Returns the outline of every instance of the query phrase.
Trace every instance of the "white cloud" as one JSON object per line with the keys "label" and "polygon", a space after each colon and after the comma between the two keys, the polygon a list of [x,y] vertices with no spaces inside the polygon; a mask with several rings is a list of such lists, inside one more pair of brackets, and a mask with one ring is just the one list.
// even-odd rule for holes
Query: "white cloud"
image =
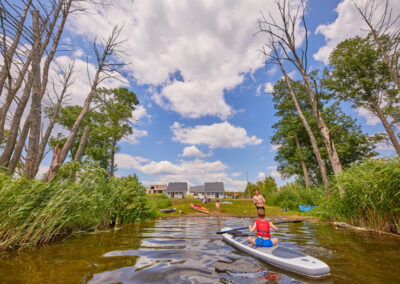
{"label": "white cloud", "polygon": [[282,145],[280,144],[271,144],[271,147],[270,152],[273,152],[279,149]]}
{"label": "white cloud", "polygon": [[262,84],[258,85],[258,86],[256,90],[256,96],[260,96],[261,92]]}
{"label": "white cloud", "polygon": [[137,105],[135,108],[135,109],[132,114],[133,117],[135,121],[139,121],[142,118],[151,118],[151,115],[148,114],[146,109],[145,107],[141,105]]}
{"label": "white cloud", "polygon": [[276,171],[278,170],[274,170],[270,172],[271,177],[276,178],[281,178],[281,176],[280,172]]}
{"label": "white cloud", "polygon": [[271,171],[269,170],[276,170],[277,168],[277,166],[268,166],[267,169],[267,170]]}
{"label": "white cloud", "polygon": [[392,146],[394,145],[388,142],[380,142],[376,144],[376,149],[381,150],[395,150],[394,146]]}
{"label": "white cloud", "polygon": [[259,172],[257,176],[257,179],[260,180],[264,180],[266,176],[267,175],[263,172]]}
{"label": "white cloud", "polygon": [[206,157],[212,155],[212,153],[205,154],[195,146],[188,146],[184,148],[182,155],[184,157],[195,157],[199,158]]}
{"label": "white cloud", "polygon": [[220,148],[242,148],[246,145],[256,145],[261,144],[262,140],[253,135],[254,136],[247,136],[247,131],[243,128],[234,126],[225,121],[221,123],[217,123],[210,125],[198,125],[192,128],[190,127],[184,128],[180,123],[176,122],[171,126],[171,128],[174,134],[173,140],[181,143],[197,145],[202,144],[208,145],[211,149]]}
{"label": "white cloud", "polygon": [[235,172],[231,174],[231,176],[236,177],[240,176],[241,174],[241,172]]}
{"label": "white cloud", "polygon": [[36,176],[36,179],[39,179],[43,177],[43,175],[47,173],[49,169],[49,166],[39,166],[39,168],[38,172]]}
{"label": "white cloud", "polygon": [[372,112],[365,108],[359,107],[361,108],[356,109],[356,111],[358,114],[360,116],[366,119],[366,124],[372,126],[374,126],[381,122],[379,118],[373,113]]}
{"label": "white cloud", "polygon": [[268,82],[265,84],[264,91],[264,93],[269,94],[270,94],[274,91],[274,87],[272,83]]}
{"label": "white cloud", "polygon": [[166,183],[176,181],[188,181],[194,184],[202,184],[205,182],[219,181],[224,182],[226,191],[243,191],[246,186],[246,181],[231,179],[226,172],[228,166],[220,161],[209,162],[198,159],[187,161],[180,161],[179,163],[175,164],[169,161],[152,161],[139,157],[118,153],[115,158],[119,168],[126,170],[135,170],[154,177],[155,182]]}
{"label": "white cloud", "polygon": [[[160,87],[158,92],[153,95],[153,99],[161,106],[179,113],[183,116],[194,118],[206,115],[216,116],[225,119],[235,112],[225,101],[224,92],[232,89],[243,82],[246,73],[252,73],[263,65],[263,56],[257,51],[263,44],[266,37],[252,35],[257,31],[255,22],[260,15],[260,10],[278,16],[276,6],[273,0],[225,1],[172,1],[116,0],[113,5],[91,5],[91,13],[73,15],[68,25],[71,32],[85,35],[90,39],[109,36],[113,25],[124,25],[120,39],[126,39],[124,61],[132,63],[130,69],[139,84],[148,84]],[[301,42],[303,30],[299,29],[297,43]],[[300,0],[292,0],[294,4]],[[173,75],[179,73],[179,78]]]}
{"label": "white cloud", "polygon": [[[322,61],[326,64],[329,62],[329,56],[333,49],[343,40],[359,35],[364,36],[368,33],[368,29],[358,12],[354,4],[357,3],[361,4],[365,2],[364,0],[344,0],[340,2],[335,10],[338,15],[337,19],[333,23],[320,25],[316,28],[316,34],[321,34],[325,37],[326,45],[322,47],[313,55],[314,59]],[[390,1],[393,9],[393,15],[400,15],[400,1]],[[382,0],[381,3],[374,11],[375,18],[374,21],[377,21],[382,13],[384,6]],[[400,28],[400,23],[398,20],[397,24]]]}

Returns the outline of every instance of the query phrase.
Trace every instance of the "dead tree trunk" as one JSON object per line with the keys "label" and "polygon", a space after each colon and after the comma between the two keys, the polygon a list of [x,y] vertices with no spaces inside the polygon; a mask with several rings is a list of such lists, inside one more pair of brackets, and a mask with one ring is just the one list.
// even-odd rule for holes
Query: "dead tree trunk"
{"label": "dead tree trunk", "polygon": [[113,142],[111,152],[111,157],[110,174],[110,178],[114,176],[114,172],[115,158],[116,147],[117,141],[116,137],[113,137]]}
{"label": "dead tree trunk", "polygon": [[75,156],[74,159],[74,161],[81,162],[81,159],[83,155],[86,145],[88,138],[89,133],[91,129],[90,126],[85,126],[81,140]]}
{"label": "dead tree trunk", "polygon": [[304,157],[302,151],[297,134],[295,134],[295,140],[297,149],[300,157],[302,169],[303,169],[303,173],[305,182],[306,188],[311,188],[311,183],[310,183],[308,170],[304,160]]}
{"label": "dead tree trunk", "polygon": [[40,64],[40,58],[41,41],[39,27],[39,11],[35,9],[32,13],[34,44],[32,50],[32,64],[33,82],[32,91],[31,114],[31,125],[29,138],[29,142],[26,161],[25,168],[25,173],[28,179],[32,179],[34,176],[34,164],[36,155],[38,151],[40,138],[41,120],[41,87]]}
{"label": "dead tree trunk", "polygon": [[373,101],[372,103],[373,109],[374,107],[375,112],[381,121],[389,137],[398,155],[400,156],[400,145],[398,140],[392,128],[386,118],[382,110],[379,105],[376,101]]}
{"label": "dead tree trunk", "polygon": [[32,3],[32,0],[28,0],[26,4],[22,14],[15,31],[15,34],[12,35],[13,40],[9,48],[6,42],[6,28],[4,24],[4,19],[7,15],[7,11],[2,7],[0,7],[0,14],[3,32],[3,52],[4,64],[0,71],[0,96],[1,96],[7,77],[10,78],[12,73],[10,72],[13,58],[17,48],[20,42],[20,40],[23,30],[24,25],[28,11]]}
{"label": "dead tree trunk", "polygon": [[[58,146],[57,144],[56,146],[53,153],[53,157],[52,161],[50,165],[50,169],[54,168],[58,168],[57,169],[60,167],[61,163],[60,155],[61,151]],[[45,179],[47,180],[51,180],[56,176],[57,172],[51,171],[49,170]]]}
{"label": "dead tree trunk", "polygon": [[[13,119],[11,124],[10,131],[5,148],[3,154],[0,159],[0,165],[7,167],[12,154],[14,149],[15,143],[17,139],[21,119],[30,96],[33,83],[34,74],[31,69],[28,75],[26,83],[23,94],[19,100],[16,110],[15,110]],[[44,41],[41,45],[39,57],[39,62],[42,57],[44,52],[52,37],[54,28],[57,22],[58,17],[62,7],[62,3],[60,3],[58,8],[48,29],[46,37]],[[10,98],[11,100],[9,105],[3,105],[0,111],[0,139],[4,131],[4,126],[6,115],[13,99],[15,94],[19,90],[16,85]],[[25,63],[24,68],[28,69],[27,62],[33,58],[33,48],[29,55],[30,59]],[[40,86],[40,93],[44,94],[44,90],[43,86]],[[45,61],[52,61],[48,56]],[[44,31],[45,27],[42,27],[42,32]],[[55,44],[53,41],[53,46]],[[21,74],[18,75],[21,77]]]}

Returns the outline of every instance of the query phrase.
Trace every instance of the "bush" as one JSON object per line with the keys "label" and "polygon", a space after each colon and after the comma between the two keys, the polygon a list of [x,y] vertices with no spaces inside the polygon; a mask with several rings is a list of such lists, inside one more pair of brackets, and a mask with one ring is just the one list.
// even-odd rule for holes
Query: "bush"
{"label": "bush", "polygon": [[158,210],[161,209],[162,209],[170,207],[172,204],[171,199],[167,196],[164,194],[150,194],[152,195],[148,195],[148,198],[152,212],[156,212],[156,214],[154,217],[158,216],[160,211]]}
{"label": "bush", "polygon": [[[323,205],[323,211],[326,217],[333,219],[338,219],[346,221],[358,226],[362,226],[394,232],[400,233],[400,158],[371,160],[355,165],[348,169],[338,176],[334,182],[335,185],[330,198],[326,200]],[[340,198],[337,188],[339,184],[344,188],[345,192],[344,196]]]}
{"label": "bush", "polygon": [[115,224],[128,223],[150,218],[156,214],[146,196],[145,190],[136,176],[107,179],[107,171],[95,165],[90,165],[76,171],[72,180],[68,174],[62,175],[48,183],[37,180],[27,180],[23,178],[13,178],[0,172],[0,249],[12,248],[17,246],[21,247],[46,243],[56,238],[78,233],[102,229]]}
{"label": "bush", "polygon": [[325,195],[324,191],[319,188],[308,189],[303,186],[296,183],[290,183],[281,188],[278,192],[269,194],[265,197],[267,205],[278,206],[294,210],[299,210],[299,205],[316,205],[320,204]]}

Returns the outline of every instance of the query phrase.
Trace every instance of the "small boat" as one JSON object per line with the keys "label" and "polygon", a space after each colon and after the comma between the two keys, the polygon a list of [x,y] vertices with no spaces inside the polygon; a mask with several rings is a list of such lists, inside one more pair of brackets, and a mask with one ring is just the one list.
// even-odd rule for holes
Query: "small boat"
{"label": "small boat", "polygon": [[248,243],[246,234],[237,234],[233,232],[229,232],[230,228],[223,228],[222,231],[227,231],[226,233],[222,234],[223,239],[228,243],[239,250],[247,253],[254,257],[259,259],[271,265],[311,278],[324,278],[330,275],[330,269],[327,264],[313,257],[286,247],[279,245],[271,247],[257,247]]}
{"label": "small boat", "polygon": [[177,210],[174,208],[170,208],[166,209],[160,209],[160,211],[164,213],[169,213],[174,212]]}
{"label": "small boat", "polygon": [[191,203],[190,205],[192,208],[193,209],[200,212],[205,213],[210,213],[208,209],[199,205],[193,204]]}
{"label": "small boat", "polygon": [[307,212],[311,210],[315,207],[318,207],[314,205],[299,205],[299,210],[302,212]]}

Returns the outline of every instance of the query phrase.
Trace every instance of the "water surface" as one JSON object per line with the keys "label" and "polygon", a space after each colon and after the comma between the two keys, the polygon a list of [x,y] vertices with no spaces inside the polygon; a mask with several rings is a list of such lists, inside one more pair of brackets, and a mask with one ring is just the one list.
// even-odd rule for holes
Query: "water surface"
{"label": "water surface", "polygon": [[327,279],[311,280],[271,266],[253,258],[229,246],[215,232],[226,226],[233,227],[245,226],[252,223],[254,219],[245,218],[189,217],[162,219],[124,226],[120,229],[57,242],[50,245],[18,252],[0,253],[0,283],[247,283],[399,283],[400,271],[400,240],[389,237],[362,234],[342,229],[336,229],[329,223],[304,222],[278,225],[281,230],[273,235],[279,238],[281,244],[313,256],[327,263],[331,268],[332,275]]}

